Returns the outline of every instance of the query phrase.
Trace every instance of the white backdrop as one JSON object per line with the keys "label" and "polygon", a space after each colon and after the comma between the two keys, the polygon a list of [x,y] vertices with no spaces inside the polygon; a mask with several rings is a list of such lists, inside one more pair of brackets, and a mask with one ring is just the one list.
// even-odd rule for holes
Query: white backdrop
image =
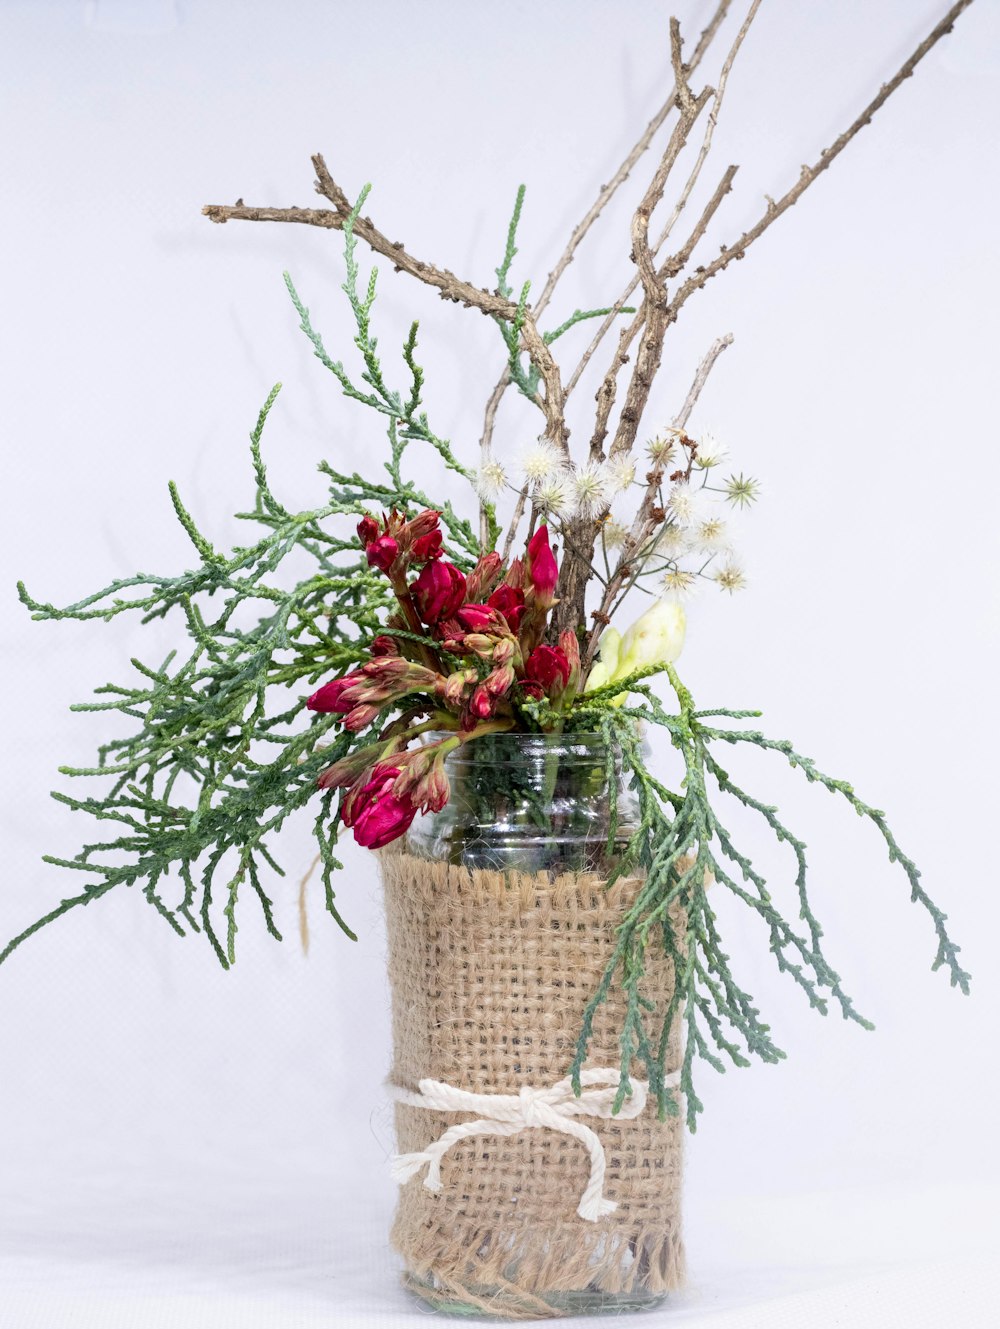
{"label": "white backdrop", "polygon": [[[934,936],[872,828],[762,755],[743,764],[809,842],[830,955],[877,1033],[818,1019],[775,973],[760,934],[729,917],[731,950],[790,1057],[781,1067],[703,1076],[704,1123],[690,1144],[687,1201],[693,1288],[662,1321],[733,1325],[987,1322],[999,1179],[995,1142],[997,637],[996,186],[1000,4],[980,0],[837,164],[749,255],[692,302],[671,338],[646,430],[669,418],[712,337],[734,332],[692,424],[716,429],[766,493],[742,540],[753,585],[741,598],[703,597],[693,611],[682,672],[702,704],[759,705],[770,732],[788,737],[882,808],[948,914],[976,983],[968,1001],[929,971]],[[275,486],[290,505],[322,502],[318,459],[370,467],[379,426],[340,395],[298,331],[280,276],[290,269],[331,350],[350,356],[339,236],[303,228],[207,223],[204,202],[312,203],[310,153],[320,149],[350,194],[372,179],[371,214],[414,252],[491,285],[517,183],[528,183],[516,275],[542,281],[570,229],[664,95],[667,7],[645,0],[402,4],[7,0],[0,8],[3,141],[4,657],[3,940],[77,885],[39,855],[73,853],[89,827],[46,797],[60,763],[90,763],[100,723],[66,708],[170,639],[131,624],[32,624],[11,593],[18,575],[39,598],[66,603],[136,569],[182,570],[191,555],[165,493],[171,477],[216,544],[247,537],[231,514],[252,500],[245,437],[272,382],[285,383],[264,442]],[[312,898],[313,948],[306,961],[295,940],[296,871],[274,886],[287,943],[278,947],[244,914],[236,971],[223,974],[202,939],[175,940],[138,895],[115,894],[37,937],[0,970],[0,1309],[12,1327],[399,1324],[422,1313],[397,1290],[384,1236],[389,1214],[388,1014],[378,887],[370,858],[349,850],[338,898],[360,941],[345,941]],[[940,0],[850,0],[820,6],[768,0],[731,81],[716,160],[742,164],[717,237],[733,236],[819,152],[934,22]],[[420,316],[429,412],[438,431],[471,450],[502,356],[494,328],[387,270],[376,309],[387,348]],[[574,263],[553,314],[613,299],[629,275],[626,199]],[[304,871],[311,853],[305,825],[287,832],[283,860]],[[512,402],[502,415],[501,437],[517,441],[536,425]],[[710,6],[684,2],[678,12],[694,35]]]}

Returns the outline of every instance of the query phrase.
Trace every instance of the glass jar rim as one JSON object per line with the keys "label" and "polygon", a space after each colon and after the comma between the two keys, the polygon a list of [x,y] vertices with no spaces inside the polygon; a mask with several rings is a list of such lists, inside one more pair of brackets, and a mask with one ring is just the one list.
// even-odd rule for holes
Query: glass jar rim
{"label": "glass jar rim", "polygon": [[[484,744],[488,745],[492,753],[504,760],[520,759],[555,755],[587,761],[605,761],[609,743],[604,734],[598,731],[539,732],[520,730],[503,730],[489,733],[462,745],[449,753],[447,760],[460,763],[477,761],[477,750],[482,753]],[[426,736],[433,742],[455,736],[448,731],[433,731]],[[612,746],[616,756],[620,751],[620,746],[614,742]]]}

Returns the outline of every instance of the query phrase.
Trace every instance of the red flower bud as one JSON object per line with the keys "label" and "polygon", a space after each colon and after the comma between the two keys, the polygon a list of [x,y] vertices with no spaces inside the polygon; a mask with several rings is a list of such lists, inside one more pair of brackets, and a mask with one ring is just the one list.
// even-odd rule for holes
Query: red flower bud
{"label": "red flower bud", "polygon": [[514,659],[516,648],[516,643],[513,638],[507,637],[497,641],[492,652],[492,660],[495,666],[507,664]]}
{"label": "red flower bud", "polygon": [[399,657],[399,646],[392,637],[381,633],[372,640],[370,647],[370,653],[374,658],[387,657]]}
{"label": "red flower bud", "polygon": [[423,812],[437,812],[443,809],[450,797],[450,783],[443,763],[436,762],[424,778],[418,782],[413,791],[413,800]]}
{"label": "red flower bud", "polygon": [[398,767],[375,766],[366,782],[356,782],[344,799],[341,808],[341,819],[346,826],[353,828],[355,840],[364,847],[379,848],[405,833],[415,816],[417,809],[408,798],[395,796],[391,791],[400,771]]}
{"label": "red flower bud", "polygon": [[431,626],[444,619],[452,617],[465,598],[466,590],[466,581],[462,572],[451,563],[442,560],[427,563],[410,588],[417,611],[422,621]]}
{"label": "red flower bud", "polygon": [[343,724],[346,729],[352,732],[357,732],[373,722],[381,712],[382,706],[369,703],[361,703],[353,706],[351,710],[344,716]]}
{"label": "red flower bud", "polygon": [[370,515],[366,514],[359,523],[357,527],[357,533],[362,545],[366,548],[370,544],[378,538],[380,531],[379,523],[373,518]]}
{"label": "red flower bud", "polygon": [[409,751],[396,758],[400,766],[400,773],[391,790],[396,797],[408,800],[423,812],[440,811],[448,801],[450,794],[450,785],[445,768],[445,758],[455,745],[455,740],[445,740],[437,742],[425,744]]}
{"label": "red flower bud", "polygon": [[483,685],[493,698],[498,699],[508,692],[515,680],[514,668],[509,664],[504,664],[491,671],[483,681]]}
{"label": "red flower bud", "polygon": [[320,688],[307,699],[306,707],[315,712],[345,714],[352,709],[353,702],[342,698],[343,691],[357,681],[357,674],[350,674],[344,677],[333,680]]}
{"label": "red flower bud", "polygon": [[375,567],[388,574],[397,557],[399,550],[398,542],[392,537],[388,535],[382,535],[370,543],[366,549],[367,560],[370,566]]}
{"label": "red flower bud", "polygon": [[317,786],[322,789],[342,788],[354,784],[362,774],[373,766],[373,753],[383,749],[381,744],[376,750],[369,746],[357,749],[324,770],[317,779]]}
{"label": "red flower bud", "polygon": [[466,653],[474,654],[484,660],[491,661],[496,644],[496,638],[480,633],[468,633],[458,641],[458,649]]}
{"label": "red flower bud", "polygon": [[492,715],[494,706],[494,699],[484,685],[480,684],[473,693],[469,706],[471,715],[479,719],[487,719]]}
{"label": "red flower bud", "polygon": [[468,577],[468,593],[470,600],[479,602],[491,590],[500,574],[502,566],[501,556],[495,551],[491,551],[480,558]]}
{"label": "red flower bud", "polygon": [[581,665],[579,641],[576,633],[568,629],[559,634],[558,644],[566,658],[570,671],[567,686],[575,692],[578,688]]}
{"label": "red flower bud", "polygon": [[439,558],[442,552],[443,538],[441,530],[436,529],[414,540],[411,552],[412,560],[416,562],[426,562]]}
{"label": "red flower bud", "polygon": [[525,672],[528,679],[541,685],[547,695],[555,697],[561,694],[569,680],[571,668],[563,649],[542,644],[533,650],[526,663]]}
{"label": "red flower bud", "polygon": [[510,564],[504,577],[504,584],[519,590],[523,590],[525,581],[524,564],[522,558],[516,557]]}
{"label": "red flower bud", "polygon": [[523,591],[504,583],[496,589],[488,598],[488,605],[503,614],[512,632],[516,634],[518,630],[524,613],[525,603]]}
{"label": "red flower bud", "polygon": [[466,669],[457,671],[449,675],[440,690],[440,694],[446,705],[456,709],[460,707],[467,688],[476,682],[478,675],[474,669]]}
{"label": "red flower bud", "polygon": [[426,509],[404,525],[403,532],[404,542],[411,547],[416,541],[437,529],[440,516],[440,512],[432,509]]}
{"label": "red flower bud", "polygon": [[472,633],[482,633],[499,626],[496,613],[488,605],[471,603],[462,605],[458,610],[456,616],[463,628]]}
{"label": "red flower bud", "polygon": [[535,595],[536,604],[547,606],[551,604],[558,577],[558,567],[549,545],[548,527],[542,523],[529,542],[527,548],[528,576]]}

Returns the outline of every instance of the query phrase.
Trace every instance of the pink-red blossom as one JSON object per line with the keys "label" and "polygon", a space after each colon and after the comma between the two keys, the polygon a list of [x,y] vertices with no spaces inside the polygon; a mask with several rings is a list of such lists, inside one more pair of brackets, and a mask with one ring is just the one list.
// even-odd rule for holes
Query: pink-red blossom
{"label": "pink-red blossom", "polygon": [[495,701],[492,695],[484,684],[480,684],[473,692],[469,705],[469,711],[471,716],[481,720],[489,718],[493,713]]}
{"label": "pink-red blossom", "polygon": [[563,692],[569,680],[571,669],[570,663],[562,649],[543,644],[536,647],[529,656],[525,666],[525,675],[528,680],[538,683],[548,696],[558,696]]}
{"label": "pink-red blossom", "polygon": [[399,657],[399,647],[393,638],[384,634],[380,634],[372,640],[369,650],[373,658],[388,657]]}
{"label": "pink-red blossom", "polygon": [[379,848],[404,834],[414,819],[418,809],[408,797],[394,795],[392,790],[401,768],[381,765],[374,767],[366,781],[356,783],[344,798],[341,809],[341,818],[344,824],[353,830],[355,840],[364,847]]}
{"label": "pink-red blossom", "polygon": [[381,535],[366,546],[366,555],[369,565],[377,568],[385,573],[389,573],[399,553],[399,545],[396,539],[388,535]]}
{"label": "pink-red blossom", "polygon": [[411,554],[413,562],[427,562],[438,558],[442,555],[443,543],[443,538],[441,530],[437,528],[415,539],[412,546]]}
{"label": "pink-red blossom", "polygon": [[358,524],[357,529],[358,536],[362,544],[365,548],[380,536],[380,526],[376,519],[366,514]]}
{"label": "pink-red blossom", "polygon": [[495,551],[491,551],[481,556],[476,565],[468,576],[468,598],[472,601],[481,601],[493,588],[502,570],[502,560],[500,554]]}
{"label": "pink-red blossom", "polygon": [[527,545],[527,572],[537,606],[546,608],[552,603],[558,578],[558,566],[550,547],[547,525],[541,524]]}
{"label": "pink-red blossom", "polygon": [[445,619],[452,617],[463,603],[466,593],[466,580],[464,574],[452,564],[443,560],[438,560],[426,564],[409,588],[419,616],[425,624],[434,625]]}
{"label": "pink-red blossom", "polygon": [[502,613],[513,633],[517,634],[526,604],[523,591],[507,584],[502,584],[488,597],[487,605]]}
{"label": "pink-red blossom", "polygon": [[351,709],[353,702],[342,697],[344,692],[356,679],[356,675],[350,675],[333,680],[324,685],[308,697],[306,704],[308,709],[321,713],[332,713],[345,714]]}

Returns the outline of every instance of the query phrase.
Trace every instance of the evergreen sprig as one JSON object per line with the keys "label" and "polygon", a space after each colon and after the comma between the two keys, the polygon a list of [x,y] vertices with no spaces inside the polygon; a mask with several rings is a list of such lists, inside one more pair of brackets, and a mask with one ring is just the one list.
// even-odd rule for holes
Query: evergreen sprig
{"label": "evergreen sprig", "polygon": [[[188,638],[188,653],[173,652],[156,668],[133,659],[137,681],[98,687],[98,701],[76,705],[74,710],[116,712],[134,723],[128,732],[101,745],[94,767],[60,769],[65,776],[110,778],[111,787],[98,798],[54,794],[60,802],[110,825],[111,837],[87,843],[72,860],[47,859],[92,877],[88,885],[19,935],[0,954],[0,962],[44,924],[120,885],[137,886],[175,931],[204,931],[223,966],[234,962],[238,895],[245,882],[259,902],[267,930],[278,938],[270,902],[260,879],[261,862],[280,872],[270,841],[294,812],[316,800],[315,780],[322,768],[347,750],[354,737],[331,733],[332,717],[317,717],[306,729],[300,726],[304,686],[363,658],[365,639],[378,631],[390,598],[383,581],[367,567],[354,541],[331,534],[327,519],[360,511],[364,495],[307,512],[291,514],[272,493],[260,452],[261,431],[279,388],[271,392],[251,436],[251,455],[257,483],[256,508],[245,516],[270,528],[262,540],[222,557],[199,531],[172,484],[173,507],[200,558],[199,566],[176,577],[141,575],[116,581],[101,591],[63,609],[35,601],[21,583],[20,596],[36,620],[111,618],[137,610],[144,621],[178,615]],[[345,928],[334,903],[332,818],[317,818],[315,830],[329,909]],[[288,587],[278,575],[291,554],[304,555],[313,564]],[[225,939],[218,936],[210,908],[219,893],[224,901]],[[171,876],[178,884],[173,906],[163,897]],[[345,612],[331,615],[331,603]]]}
{"label": "evergreen sprig", "polygon": [[[321,462],[320,470],[330,481],[330,501],[317,509],[293,513],[272,492],[261,450],[262,433],[281,386],[271,389],[249,438],[256,486],[254,507],[236,515],[267,530],[256,542],[222,555],[202,532],[171,481],[171,504],[199,559],[195,567],[176,576],[137,573],[63,608],[36,600],[20,582],[18,595],[36,620],[109,620],[136,611],[144,623],[171,616],[181,624],[188,644],[157,665],[131,660],[138,679],[98,687],[95,700],[72,709],[115,713],[131,722],[127,733],[101,744],[94,766],[60,769],[65,776],[111,781],[101,796],[52,795],[60,802],[110,826],[109,836],[86,844],[73,859],[46,859],[89,876],[88,884],[16,936],[0,953],[0,963],[42,926],[120,886],[136,886],[175,932],[202,931],[224,967],[235,961],[239,896],[248,888],[259,904],[267,931],[279,937],[261,875],[262,863],[281,874],[271,843],[290,816],[309,804],[317,808],[313,826],[328,909],[350,935],[335,903],[333,877],[338,823],[330,795],[316,793],[317,774],[363,740],[333,729],[334,716],[305,717],[305,696],[317,682],[367,658],[366,647],[396,603],[384,578],[367,566],[352,529],[357,518],[374,508],[412,510],[436,506],[402,470],[407,444],[420,441],[433,449],[445,467],[468,476],[446,441],[433,432],[421,407],[423,372],[415,360],[417,325],[413,324],[401,352],[411,380],[406,396],[388,386],[372,327],[376,276],[359,292],[353,223],[366,195],[365,190],[344,229],[347,278],[343,286],[354,314],[363,388],[328,353],[289,277],[285,277],[303,331],[346,395],[388,417],[391,455],[384,484]],[[441,510],[454,562],[468,569],[481,551],[471,524],[445,504]],[[337,533],[337,518],[353,518],[342,535]],[[223,924],[213,918],[214,904],[221,903]]]}
{"label": "evergreen sprig", "polygon": [[[639,801],[640,822],[612,878],[635,872],[641,879],[639,892],[617,930],[615,949],[598,987],[588,1002],[571,1070],[576,1086],[587,1058],[595,1015],[617,983],[626,999],[621,1031],[619,1107],[630,1092],[630,1072],[635,1059],[643,1065],[662,1115],[678,1113],[678,1103],[666,1071],[674,1036],[683,1028],[683,1050],[678,1087],[685,1100],[688,1126],[693,1130],[702,1106],[695,1089],[694,1065],[699,1058],[721,1072],[728,1062],[745,1067],[752,1055],[768,1063],[784,1058],[751,996],[737,981],[724,947],[712,901],[721,890],[734,896],[765,924],[778,969],[790,975],[814,1009],[825,1016],[834,1004],[844,1018],[869,1028],[874,1027],[857,1011],[822,949],[823,932],[808,895],[805,844],[779,820],[776,809],[737,786],[709,750],[712,743],[743,743],[781,754],[810,780],[845,798],[858,814],[875,824],[888,848],[890,861],[900,863],[910,883],[911,899],[930,913],[939,943],[932,969],[947,968],[953,985],[968,993],[970,977],[957,961],[959,949],[946,930],[946,917],[921,888],[917,867],[900,849],[882,813],[862,801],[847,782],[827,776],[786,741],[769,739],[758,730],[719,729],[704,723],[706,718],[744,719],[760,713],[722,709],[699,711],[671,665],[663,666],[678,701],[678,713],[668,712],[646,683],[634,678],[629,687],[643,702],[618,708],[599,705],[607,688],[584,697],[579,711],[602,731],[610,752],[621,750],[624,770]],[[774,902],[765,878],[732,838],[709,791],[709,777],[718,790],[760,815],[778,842],[793,850],[802,931],[789,922]],[[684,764],[683,794],[672,792],[651,774],[644,760],[636,726],[641,723],[665,727]],[[667,1008],[657,1010],[646,985],[646,957],[654,945],[668,956],[675,984]],[[617,817],[612,817],[611,841],[616,837]]]}

